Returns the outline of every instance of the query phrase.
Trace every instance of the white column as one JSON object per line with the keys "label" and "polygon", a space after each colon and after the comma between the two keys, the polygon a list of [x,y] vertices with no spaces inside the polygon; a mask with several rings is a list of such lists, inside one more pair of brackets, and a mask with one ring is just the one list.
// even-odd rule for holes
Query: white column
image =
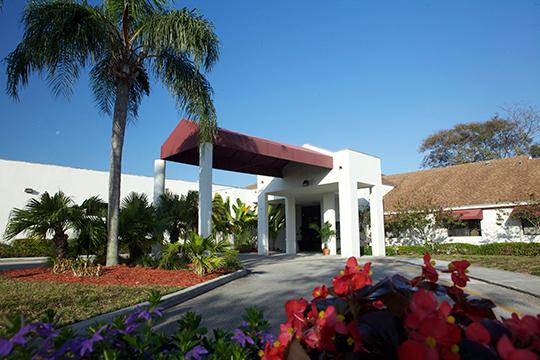
{"label": "white column", "polygon": [[258,196],[257,211],[258,226],[257,228],[258,234],[257,238],[258,254],[262,256],[268,255],[269,242],[268,221],[268,205],[267,196],[265,192],[261,191]]}
{"label": "white column", "polygon": [[359,218],[358,212],[357,183],[353,179],[348,176],[344,176],[339,182],[339,201],[340,223],[341,257],[360,256]]}
{"label": "white column", "polygon": [[[161,196],[164,194],[165,190],[166,168],[166,164],[165,160],[154,160],[154,177],[153,200],[153,204],[154,208],[158,208],[161,202]],[[155,235],[156,241],[152,245],[151,253],[154,258],[160,258],[162,253],[162,247],[163,233],[156,233]]]}
{"label": "white column", "polygon": [[199,204],[198,229],[199,235],[206,238],[212,234],[212,174],[213,156],[212,158],[213,146],[211,143],[202,143],[199,147]]}
{"label": "white column", "polygon": [[380,185],[370,187],[370,223],[372,252],[374,256],[385,256],[385,243],[384,222],[383,203],[383,199]]}
{"label": "white column", "polygon": [[297,242],[296,235],[296,205],[295,198],[291,196],[288,196],[285,201],[285,214],[286,220],[285,224],[286,228],[286,254],[296,254],[296,246]]}
{"label": "white column", "polygon": [[[336,207],[335,194],[333,193],[323,194],[322,209],[323,207],[323,223],[330,222],[332,230],[336,231],[336,210],[335,212]],[[329,238],[328,242],[328,246],[331,255],[335,255],[337,253],[337,249],[336,236],[334,235]]]}

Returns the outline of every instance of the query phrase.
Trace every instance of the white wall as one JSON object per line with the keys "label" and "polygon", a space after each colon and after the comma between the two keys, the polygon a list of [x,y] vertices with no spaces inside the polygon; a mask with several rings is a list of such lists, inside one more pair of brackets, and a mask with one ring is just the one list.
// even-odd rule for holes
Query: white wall
{"label": "white wall", "polygon": [[[60,190],[73,199],[76,203],[80,203],[91,196],[98,195],[106,202],[108,197],[108,172],[59,166],[7,160],[0,160],[0,228],[1,242],[11,209],[16,208],[23,208],[30,198],[38,197],[46,191],[54,193]],[[151,202],[153,197],[153,177],[123,174],[121,189],[122,198],[131,192],[146,193]],[[167,179],[164,186],[173,193],[184,194],[191,190],[198,190],[198,182]],[[253,199],[249,195],[255,191],[218,185],[214,185],[213,190],[231,197],[231,201],[235,201],[237,196],[244,197],[254,203]],[[25,187],[35,190],[38,194],[31,194],[25,193]]]}
{"label": "white wall", "polygon": [[[499,207],[493,206],[489,207],[485,206],[468,207],[458,208],[462,209],[483,208],[483,218],[481,221],[481,236],[457,236],[449,237],[447,229],[436,229],[434,236],[435,242],[440,243],[465,243],[477,245],[499,242],[540,242],[540,235],[524,235],[522,229],[520,221],[509,218],[512,211],[512,206]],[[400,238],[387,238],[387,245],[419,244],[417,240],[406,237]]]}

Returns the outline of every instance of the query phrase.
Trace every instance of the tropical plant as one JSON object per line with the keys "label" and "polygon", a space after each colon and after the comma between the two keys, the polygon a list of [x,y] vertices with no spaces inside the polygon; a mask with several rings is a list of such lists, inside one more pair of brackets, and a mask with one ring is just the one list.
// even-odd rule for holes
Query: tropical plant
{"label": "tropical plant", "polygon": [[234,236],[235,247],[240,248],[250,247],[249,248],[255,247],[254,241],[255,239],[254,234],[257,224],[257,216],[254,209],[249,205],[245,203],[238,197],[235,204],[232,205],[233,212],[231,222],[231,226]]}
{"label": "tropical plant", "polygon": [[159,268],[163,269],[172,270],[178,269],[185,268],[187,263],[184,256],[184,244],[177,242],[175,243],[167,244],[164,248],[163,254],[159,261]]}
{"label": "tropical plant", "polygon": [[51,196],[48,192],[43,193],[38,199],[30,199],[25,208],[21,209],[17,208],[13,209],[10,215],[4,236],[6,240],[10,240],[20,233],[26,233],[33,238],[44,239],[48,236],[52,236],[52,241],[54,245],[56,256],[61,259],[65,258],[68,253],[68,236],[67,231],[75,228],[76,221],[80,218],[78,209],[74,207],[74,203],[72,199],[60,191]]}
{"label": "tropical plant", "polygon": [[84,202],[79,206],[74,206],[80,211],[76,212],[78,216],[74,222],[74,227],[78,234],[76,241],[77,255],[80,255],[83,248],[85,251],[87,256],[91,254],[99,255],[100,259],[102,254],[104,255],[106,243],[106,226],[107,204],[98,197],[100,196],[93,196],[83,201]]}
{"label": "tropical plant", "polygon": [[154,209],[147,198],[146,194],[132,192],[123,199],[120,214],[120,237],[122,242],[127,245],[129,252],[129,258],[131,263],[133,263],[142,256],[146,254],[150,251],[152,241],[152,237],[154,229],[154,220],[155,216]]}
{"label": "tropical plant", "polygon": [[327,245],[330,238],[331,237],[336,235],[336,233],[332,228],[332,224],[328,221],[326,221],[321,227],[317,224],[313,223],[309,225],[309,228],[317,232],[318,236],[320,237],[321,241],[325,248],[327,248]]}
{"label": "tropical plant", "polygon": [[211,143],[216,129],[216,117],[211,97],[212,89],[201,71],[209,71],[219,57],[218,40],[211,23],[196,12],[185,8],[179,10],[171,9],[169,0],[104,0],[103,4],[93,6],[83,0],[42,0],[28,2],[24,11],[22,21],[24,32],[22,42],[6,57],[7,71],[7,93],[17,100],[20,88],[27,85],[32,72],[45,73],[52,91],[55,95],[70,96],[80,72],[90,65],[90,83],[97,105],[102,112],[113,117],[112,128],[107,226],[108,230],[107,265],[115,265],[118,261],[118,247],[121,165],[124,136],[128,117],[136,118],[142,98],[150,92],[150,73],[166,87],[175,99],[179,109],[188,113],[194,120],[199,121],[199,141]]}
{"label": "tropical plant", "polygon": [[269,204],[268,209],[268,215],[269,219],[268,224],[268,228],[270,239],[272,242],[272,249],[275,249],[275,244],[278,234],[283,228],[285,224],[285,217],[282,206],[277,204],[276,208]]}
{"label": "tropical plant", "polygon": [[224,264],[224,259],[223,254],[229,249],[229,243],[225,240],[215,240],[210,237],[205,238],[195,233],[191,233],[188,239],[184,245],[185,249],[185,253],[192,265],[195,273],[202,276],[203,275],[218,269]]}
{"label": "tropical plant", "polygon": [[226,238],[231,232],[231,221],[232,217],[231,214],[230,199],[228,198],[224,201],[222,196],[218,193],[216,193],[212,201],[212,220],[213,232],[217,235],[221,236],[222,238]]}
{"label": "tropical plant", "polygon": [[181,237],[185,239],[189,233],[196,230],[198,219],[198,191],[188,191],[187,194],[180,196],[167,190],[162,196],[157,212],[156,225],[160,231],[165,231],[168,233],[170,242],[173,243],[177,242]]}

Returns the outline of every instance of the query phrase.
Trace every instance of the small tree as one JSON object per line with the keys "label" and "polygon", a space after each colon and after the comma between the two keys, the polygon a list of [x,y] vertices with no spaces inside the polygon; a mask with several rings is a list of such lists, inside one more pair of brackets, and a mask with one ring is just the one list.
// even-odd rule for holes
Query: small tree
{"label": "small tree", "polygon": [[406,206],[402,203],[398,203],[397,210],[385,218],[385,231],[388,237],[404,237],[416,240],[427,246],[433,246],[437,237],[437,230],[443,228],[462,225],[458,218],[452,215],[451,211],[445,210],[441,208],[430,205],[410,206]]}
{"label": "small tree", "polygon": [[198,192],[189,190],[187,194],[180,196],[167,190],[161,197],[160,205],[156,211],[156,226],[159,232],[167,231],[170,242],[173,243],[178,242],[181,236],[185,240],[189,233],[196,230],[198,219]]}
{"label": "small tree", "polygon": [[275,249],[275,244],[279,231],[284,227],[285,223],[285,218],[283,210],[281,205],[277,205],[276,208],[269,204],[268,209],[269,219],[268,226],[270,239],[272,242],[272,249]]}
{"label": "small tree", "polygon": [[86,255],[94,254],[98,255],[98,258],[102,258],[105,254],[105,250],[107,237],[106,226],[107,204],[97,196],[92,196],[84,201],[80,206],[75,206],[78,210],[76,219],[74,222],[74,227],[78,234],[76,241],[77,255],[81,255],[82,249],[86,250]]}
{"label": "small tree", "polygon": [[522,223],[526,222],[531,225],[534,229],[533,233],[537,234],[540,233],[540,203],[531,203],[533,204],[518,206],[512,211],[511,216],[514,219],[520,220]]}
{"label": "small tree", "polygon": [[122,242],[127,245],[129,251],[130,263],[134,262],[150,251],[152,240],[152,236],[154,229],[155,212],[146,195],[133,192],[123,199],[120,214],[120,237]]}
{"label": "small tree", "polygon": [[336,235],[336,233],[332,228],[332,226],[330,222],[326,221],[321,227],[317,224],[311,224],[310,223],[309,228],[317,232],[317,233],[321,239],[321,243],[325,246],[323,247],[326,248],[329,240],[332,236]]}
{"label": "small tree", "polygon": [[74,203],[72,199],[61,191],[59,191],[52,196],[47,192],[41,195],[39,199],[30,199],[24,209],[16,208],[12,210],[4,236],[6,240],[10,240],[21,233],[26,233],[31,237],[45,239],[49,234],[52,238],[57,258],[62,259],[66,257],[68,253],[68,238],[67,231],[70,229],[75,229],[75,223],[80,217],[78,209],[74,207]]}
{"label": "small tree", "polygon": [[220,194],[216,193],[214,196],[212,203],[212,220],[213,232],[217,235],[219,234],[221,238],[227,238],[231,233],[231,220],[232,218],[231,213],[230,200],[227,196],[225,202]]}
{"label": "small tree", "polygon": [[233,231],[235,238],[235,244],[237,247],[254,246],[253,239],[254,241],[254,231],[257,225],[257,214],[255,213],[255,209],[238,198],[235,204],[232,205],[233,212],[233,216],[231,220],[232,231]]}

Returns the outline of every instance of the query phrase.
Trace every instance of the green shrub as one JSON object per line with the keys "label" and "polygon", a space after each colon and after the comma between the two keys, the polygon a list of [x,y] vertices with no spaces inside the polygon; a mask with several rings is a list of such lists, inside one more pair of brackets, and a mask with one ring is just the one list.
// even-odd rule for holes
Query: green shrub
{"label": "green shrub", "polygon": [[[517,242],[513,243],[496,243],[477,245],[462,243],[452,243],[436,244],[430,248],[422,246],[414,245],[386,246],[386,256],[405,256],[409,255],[420,256],[427,252],[433,255],[484,255],[507,256],[540,256],[540,243],[530,243]],[[372,255],[372,250],[370,246],[361,247],[361,255]]]}
{"label": "green shrub", "polygon": [[478,255],[498,255],[521,256],[540,256],[540,243],[493,243],[489,244],[486,244],[479,246]]}
{"label": "green shrub", "polygon": [[234,250],[229,250],[222,256],[223,258],[223,263],[221,267],[221,270],[230,271],[236,270],[241,268],[242,264],[238,256],[238,251]]}
{"label": "green shrub", "polygon": [[185,269],[188,261],[182,256],[181,256],[183,244],[176,242],[178,243],[173,243],[165,245],[163,250],[163,254],[159,262],[159,268],[164,269],[170,270]]}
{"label": "green shrub", "polygon": [[16,239],[8,243],[0,243],[0,257],[4,258],[15,257],[35,257],[50,256],[54,254],[54,249],[51,241],[44,239]]}

